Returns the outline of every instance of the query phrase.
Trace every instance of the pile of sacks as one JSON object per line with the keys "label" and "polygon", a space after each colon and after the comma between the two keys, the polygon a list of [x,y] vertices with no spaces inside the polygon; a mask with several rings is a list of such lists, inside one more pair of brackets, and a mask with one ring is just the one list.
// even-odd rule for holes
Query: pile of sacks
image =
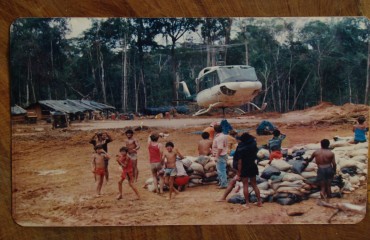
{"label": "pile of sacks", "polygon": [[[314,151],[321,148],[320,144],[309,144],[282,150],[284,158],[273,160],[269,166],[269,151],[261,148],[257,154],[258,162],[259,176],[257,176],[257,182],[263,202],[275,202],[285,205],[293,204],[309,198],[320,198],[320,189],[316,182],[317,172],[318,167],[314,160],[308,164],[304,164],[304,160],[310,157]],[[366,184],[367,176],[368,152],[368,143],[350,144],[345,137],[345,140],[331,141],[330,146],[335,155],[337,166],[337,171],[332,184],[332,197],[341,197],[343,193],[351,193],[362,185]],[[217,183],[217,174],[216,163],[214,159],[210,157],[203,157],[203,158],[187,156],[181,161],[186,172],[190,179],[188,186],[191,187]],[[244,203],[242,182],[238,182],[235,188],[237,193],[228,200],[232,203]],[[232,157],[229,157],[227,164],[227,173],[229,178],[233,177],[235,173],[232,169]],[[252,188],[250,186],[250,202],[256,202],[257,200]],[[148,179],[146,183],[148,190],[154,190],[154,186],[152,186],[152,179]]]}
{"label": "pile of sacks", "polygon": [[211,157],[206,156],[198,157],[194,157],[188,156],[181,160],[188,175],[190,179],[189,182],[189,187],[199,186],[200,185],[209,184],[217,182],[217,173],[216,164],[215,160]]}
{"label": "pile of sacks", "polygon": [[[314,160],[308,164],[304,164],[304,159],[309,158],[315,150],[320,149],[320,144],[308,144],[283,151],[284,158],[273,160],[269,166],[268,161],[269,154],[268,150],[262,149],[258,152],[258,161],[259,175],[257,178],[257,183],[260,190],[262,201],[266,202],[277,202],[283,205],[289,205],[311,198],[320,198],[320,187],[316,184],[317,170],[317,166]],[[332,141],[330,146],[335,154],[337,169],[336,175],[332,183],[332,197],[341,197],[343,193],[351,193],[362,185],[366,184],[367,174],[368,152],[368,143],[350,144],[347,140],[339,141]],[[237,187],[237,194],[230,198],[228,202],[235,203],[241,203],[245,202],[242,188],[242,183],[238,183]],[[250,202],[256,202],[257,199],[253,191],[250,195]],[[250,186],[249,193],[254,190]]]}
{"label": "pile of sacks", "polygon": [[[217,172],[215,159],[211,157],[207,156],[195,157],[191,156],[187,156],[183,159],[176,162],[181,162],[190,180],[187,186],[192,187],[210,184],[216,184],[218,181],[218,176]],[[232,171],[232,157],[229,157],[228,162],[227,170],[229,178],[233,177],[236,173]],[[146,182],[145,187],[150,191],[154,191],[155,187],[151,185],[153,185],[153,179],[149,178]],[[179,167],[177,167],[179,174]]]}

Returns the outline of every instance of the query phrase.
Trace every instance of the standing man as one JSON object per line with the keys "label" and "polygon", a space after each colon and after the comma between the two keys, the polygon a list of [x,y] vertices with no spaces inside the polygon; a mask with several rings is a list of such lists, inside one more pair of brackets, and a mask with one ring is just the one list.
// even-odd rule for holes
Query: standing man
{"label": "standing man", "polygon": [[311,161],[315,158],[316,164],[318,165],[317,176],[317,180],[320,184],[321,192],[320,190],[320,195],[322,199],[326,200],[326,199],[331,197],[331,183],[333,179],[336,172],[336,168],[335,155],[329,148],[330,143],[328,139],[323,139],[321,142],[321,149],[315,151],[307,161],[307,163]]}
{"label": "standing man", "polygon": [[214,127],[215,131],[215,137],[213,141],[212,148],[212,153],[213,155],[216,159],[217,163],[216,168],[217,166],[217,170],[219,182],[219,188],[222,189],[227,188],[228,183],[227,182],[227,176],[226,172],[227,160],[228,157],[227,152],[228,148],[227,143],[227,135],[223,134],[222,132],[222,128],[219,124]]}

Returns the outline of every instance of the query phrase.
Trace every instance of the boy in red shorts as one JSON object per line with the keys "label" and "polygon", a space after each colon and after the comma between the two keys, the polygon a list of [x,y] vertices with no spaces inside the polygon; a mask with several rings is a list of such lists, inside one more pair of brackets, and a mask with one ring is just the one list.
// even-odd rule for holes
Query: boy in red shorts
{"label": "boy in red shorts", "polygon": [[133,182],[134,182],[133,173],[133,167],[132,160],[129,158],[128,153],[128,149],[127,147],[124,147],[120,148],[120,154],[116,156],[116,160],[118,163],[122,168],[122,173],[120,181],[118,183],[119,195],[117,196],[117,200],[123,199],[122,198],[122,185],[123,181],[126,179],[126,175],[128,178],[128,183],[129,185],[133,190],[137,196],[137,199],[141,199],[140,198],[138,191],[134,185]]}
{"label": "boy in red shorts", "polygon": [[107,162],[110,158],[110,156],[103,150],[103,146],[101,145],[96,145],[94,148],[95,152],[92,157],[92,163],[91,161],[92,171],[93,173],[95,178],[95,182],[98,179],[96,191],[97,191],[97,196],[101,196],[101,190],[106,170],[105,163],[106,160]]}

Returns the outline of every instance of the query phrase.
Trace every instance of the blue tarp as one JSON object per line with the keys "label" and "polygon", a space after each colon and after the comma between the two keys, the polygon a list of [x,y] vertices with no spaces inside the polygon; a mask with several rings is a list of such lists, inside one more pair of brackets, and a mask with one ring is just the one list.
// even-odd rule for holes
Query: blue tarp
{"label": "blue tarp", "polygon": [[181,114],[185,114],[189,112],[189,110],[187,106],[175,106],[177,107],[169,106],[164,106],[160,107],[147,107],[145,110],[145,114],[150,115],[156,115],[160,113],[163,113],[170,112],[172,108],[175,108],[176,111]]}
{"label": "blue tarp", "polygon": [[263,121],[262,121],[259,125],[256,130],[256,133],[259,135],[268,135],[273,133],[271,132],[277,128],[270,122],[265,120]]}

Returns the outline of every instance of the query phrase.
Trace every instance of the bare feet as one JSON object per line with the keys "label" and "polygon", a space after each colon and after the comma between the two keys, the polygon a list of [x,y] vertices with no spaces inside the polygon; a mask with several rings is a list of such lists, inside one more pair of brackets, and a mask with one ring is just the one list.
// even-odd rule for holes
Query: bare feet
{"label": "bare feet", "polygon": [[321,199],[326,202],[328,202],[328,200],[326,196],[321,192],[320,193]]}
{"label": "bare feet", "polygon": [[120,194],[119,194],[116,199],[118,200],[122,199],[122,195]]}
{"label": "bare feet", "polygon": [[246,209],[249,209],[250,208],[249,203],[241,205]]}
{"label": "bare feet", "polygon": [[262,207],[262,202],[260,201],[258,201],[257,204],[258,207]]}

